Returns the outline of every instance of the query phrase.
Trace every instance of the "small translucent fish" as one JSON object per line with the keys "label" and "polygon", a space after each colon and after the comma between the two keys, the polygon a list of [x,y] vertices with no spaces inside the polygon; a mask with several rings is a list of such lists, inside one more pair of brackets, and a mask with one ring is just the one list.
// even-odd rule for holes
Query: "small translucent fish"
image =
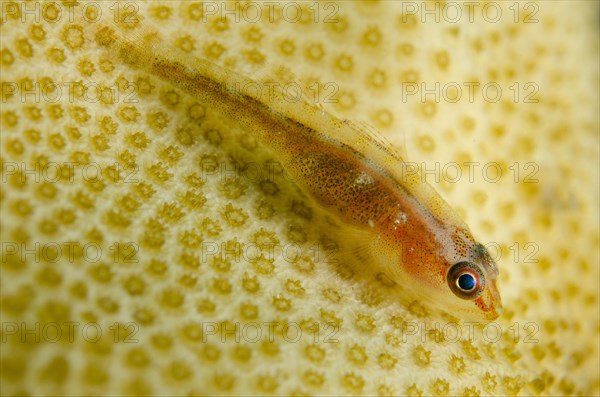
{"label": "small translucent fish", "polygon": [[270,147],[290,173],[296,177],[296,182],[314,201],[341,220],[370,259],[361,266],[375,266],[384,270],[413,299],[462,319],[488,321],[497,318],[503,311],[496,283],[498,269],[485,247],[475,241],[466,225],[434,189],[421,178],[386,141],[366,125],[338,119],[304,98],[296,102],[285,101],[279,91],[265,91],[254,97],[226,88],[254,81],[209,61],[191,57],[176,50],[156,44],[145,35],[122,32],[118,26],[105,25],[93,32],[96,42],[107,48],[130,66],[151,73],[209,104],[213,109],[234,120],[243,128],[256,133],[257,138]]}

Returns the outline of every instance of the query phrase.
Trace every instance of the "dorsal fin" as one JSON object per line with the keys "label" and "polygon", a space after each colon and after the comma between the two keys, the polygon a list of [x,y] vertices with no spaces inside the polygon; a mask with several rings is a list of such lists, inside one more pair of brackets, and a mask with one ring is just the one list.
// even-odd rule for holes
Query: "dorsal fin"
{"label": "dorsal fin", "polygon": [[386,151],[390,155],[397,158],[398,161],[403,161],[407,158],[405,145],[399,147],[392,145],[392,143],[382,135],[372,126],[366,122],[362,121],[353,120],[345,119],[344,122],[358,130],[363,132],[367,138],[371,140],[375,143],[379,145],[383,151]]}

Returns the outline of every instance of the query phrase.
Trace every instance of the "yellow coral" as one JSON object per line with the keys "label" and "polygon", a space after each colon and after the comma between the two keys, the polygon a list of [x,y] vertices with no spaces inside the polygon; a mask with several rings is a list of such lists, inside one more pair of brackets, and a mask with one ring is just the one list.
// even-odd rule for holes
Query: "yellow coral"
{"label": "yellow coral", "polygon": [[[1,3],[1,235],[1,391],[3,395],[180,394],[581,395],[600,394],[599,359],[598,92],[597,4],[592,2],[483,2],[469,5],[452,2],[146,2],[94,3],[7,1]],[[427,176],[466,220],[477,237],[498,251],[505,316],[487,327],[459,325],[443,318],[423,318],[420,305],[406,307],[385,295],[389,279],[373,285],[360,284],[328,260],[335,243],[318,227],[320,212],[309,206],[284,171],[269,169],[270,156],[247,131],[230,131],[235,121],[221,118],[183,90],[126,65],[99,48],[84,26],[101,18],[134,21],[157,28],[166,44],[253,76],[272,65],[285,65],[304,81],[318,104],[342,117],[368,121],[398,146],[407,143],[409,158],[431,171]]]}

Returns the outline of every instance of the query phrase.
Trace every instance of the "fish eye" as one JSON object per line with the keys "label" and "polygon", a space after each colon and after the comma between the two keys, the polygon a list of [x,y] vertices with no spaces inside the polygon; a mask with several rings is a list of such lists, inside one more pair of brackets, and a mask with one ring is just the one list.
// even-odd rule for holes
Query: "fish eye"
{"label": "fish eye", "polygon": [[480,296],[485,287],[485,278],[481,269],[475,263],[465,261],[454,264],[450,269],[447,276],[447,281],[450,288],[455,295],[462,299],[473,300]]}
{"label": "fish eye", "polygon": [[476,285],[476,280],[474,276],[468,273],[464,273],[459,276],[456,281],[456,285],[463,291],[467,291],[466,292],[470,291],[474,289]]}

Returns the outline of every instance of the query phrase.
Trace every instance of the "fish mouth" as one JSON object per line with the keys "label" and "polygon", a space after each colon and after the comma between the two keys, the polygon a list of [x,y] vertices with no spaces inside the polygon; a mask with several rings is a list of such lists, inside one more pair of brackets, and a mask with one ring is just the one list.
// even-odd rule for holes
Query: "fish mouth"
{"label": "fish mouth", "polygon": [[503,314],[504,310],[501,300],[499,292],[496,285],[496,279],[490,281],[488,287],[481,296],[477,298],[474,302],[481,311],[483,312],[486,319],[491,321],[496,319]]}
{"label": "fish mouth", "polygon": [[486,274],[487,281],[487,285],[483,293],[475,301],[475,303],[478,307],[484,313],[484,317],[488,320],[494,320],[501,316],[504,311],[499,291],[497,285],[497,280],[499,273],[498,267],[485,247],[480,244],[476,244],[475,253],[476,251],[480,263],[483,267]]}

